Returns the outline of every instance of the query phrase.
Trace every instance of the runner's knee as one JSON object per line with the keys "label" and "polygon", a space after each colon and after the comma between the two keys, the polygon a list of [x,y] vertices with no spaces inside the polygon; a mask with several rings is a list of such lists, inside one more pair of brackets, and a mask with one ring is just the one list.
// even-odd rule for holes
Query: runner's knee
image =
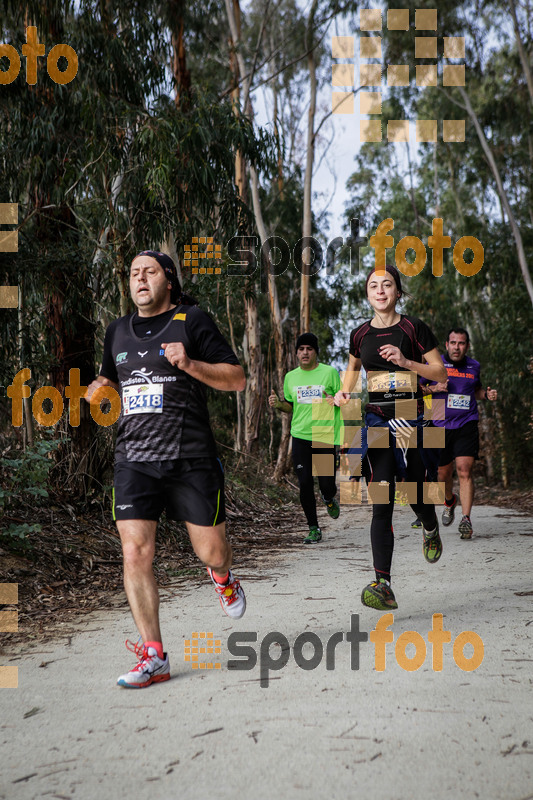
{"label": "runner's knee", "polygon": [[231,559],[231,548],[227,540],[207,541],[197,544],[196,548],[196,554],[203,563],[209,566],[216,571],[221,568],[229,566]]}
{"label": "runner's knee", "polygon": [[124,564],[133,569],[138,568],[142,569],[144,567],[151,566],[155,552],[155,547],[153,542],[141,542],[126,538],[122,541]]}

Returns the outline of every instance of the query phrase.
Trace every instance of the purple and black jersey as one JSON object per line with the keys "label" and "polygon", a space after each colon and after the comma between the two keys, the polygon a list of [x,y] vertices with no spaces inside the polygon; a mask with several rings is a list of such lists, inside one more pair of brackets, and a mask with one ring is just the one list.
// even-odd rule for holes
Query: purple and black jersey
{"label": "purple and black jersey", "polygon": [[[441,357],[448,374],[448,388],[447,392],[434,393],[432,397],[438,399],[443,399],[445,403],[445,420],[434,420],[434,424],[449,429],[457,429],[469,422],[477,421],[479,417],[475,393],[477,389],[481,387],[480,370],[480,364],[476,360],[466,356],[461,362],[455,363],[451,361],[447,353]],[[434,381],[429,385],[435,385]]]}

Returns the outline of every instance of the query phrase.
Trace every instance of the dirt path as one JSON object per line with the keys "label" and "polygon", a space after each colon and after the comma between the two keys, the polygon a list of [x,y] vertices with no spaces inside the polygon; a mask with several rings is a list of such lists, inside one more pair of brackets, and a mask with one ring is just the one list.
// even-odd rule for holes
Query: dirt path
{"label": "dirt path", "polygon": [[[167,591],[161,612],[166,646],[170,654],[173,680],[138,692],[116,688],[116,676],[134,664],[121,643],[135,634],[126,607],[86,616],[71,639],[25,649],[2,662],[19,668],[19,689],[0,689],[0,739],[2,755],[0,799],[43,798],[149,798],[155,800],[182,798],[358,798],[378,794],[393,800],[468,798],[520,800],[533,797],[533,579],[533,517],[505,509],[476,506],[473,516],[477,536],[470,542],[460,540],[455,526],[443,532],[444,554],[438,565],[427,565],[421,553],[421,533],[410,528],[411,510],[398,508],[395,521],[394,588],[399,605],[390,628],[395,640],[385,645],[386,668],[376,671],[374,642],[361,641],[358,669],[354,669],[357,645],[345,639],[353,624],[369,634],[383,615],[360,605],[360,590],[371,578],[367,507],[343,507],[339,521],[323,518],[324,541],[239,573],[247,592],[248,611],[236,624],[224,617],[208,580]],[[192,669],[183,648],[194,632],[211,632],[221,641],[221,654],[211,656],[221,669]],[[451,643],[443,646],[443,671],[434,671],[428,635],[434,614],[443,614],[444,629],[451,632]],[[463,657],[479,656],[481,640],[485,656],[476,671],[464,671],[456,662],[453,643],[463,631],[472,631]],[[408,645],[402,662],[401,633],[414,631],[418,655],[426,657],[417,672],[403,669],[416,646]],[[236,653],[230,634],[248,632],[249,663]],[[266,648],[273,631],[283,635],[287,643]],[[319,663],[310,671],[297,665],[315,656]],[[295,642],[304,631],[311,641],[298,651]],[[455,644],[457,660],[464,650]],[[233,659],[239,668],[227,669]]]}

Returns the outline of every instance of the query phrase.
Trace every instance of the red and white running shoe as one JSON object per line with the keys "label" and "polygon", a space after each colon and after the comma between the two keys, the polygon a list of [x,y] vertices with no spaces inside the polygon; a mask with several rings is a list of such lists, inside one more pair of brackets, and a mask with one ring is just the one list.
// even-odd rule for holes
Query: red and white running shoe
{"label": "red and white running shoe", "polygon": [[219,584],[213,576],[213,572],[211,568],[207,566],[207,570],[213,582],[222,607],[226,615],[234,619],[239,619],[244,615],[246,608],[246,600],[244,592],[240,584],[229,569],[229,576],[227,584]]}
{"label": "red and white running shoe", "polygon": [[151,647],[147,647],[143,644],[134,644],[127,639],[126,644],[127,649],[133,652],[140,659],[138,664],[129,672],[120,676],[117,680],[117,685],[127,688],[145,688],[153,683],[166,681],[170,679],[170,672],[168,655],[165,652],[163,660],[158,657],[155,648]]}

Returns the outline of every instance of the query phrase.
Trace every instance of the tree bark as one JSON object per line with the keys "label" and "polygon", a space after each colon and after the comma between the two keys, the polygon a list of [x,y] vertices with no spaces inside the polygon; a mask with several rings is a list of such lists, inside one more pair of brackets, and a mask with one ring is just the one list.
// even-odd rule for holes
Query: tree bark
{"label": "tree bark", "polygon": [[183,0],[170,0],[167,11],[168,15],[168,20],[171,32],[171,42],[173,55],[172,62],[172,68],[175,85],[175,103],[176,107],[186,111],[190,104],[191,75],[186,63],[186,53],[184,41]]}
{"label": "tree bark", "polygon": [[248,454],[257,450],[258,444],[262,402],[262,358],[259,331],[259,324],[256,300],[252,293],[245,293],[244,299],[245,327],[244,358],[248,368],[248,376],[245,395],[245,424],[244,428],[245,452]]}
{"label": "tree bark", "polygon": [[[242,433],[242,392],[236,392],[237,420],[237,426],[234,447],[235,451],[239,452],[243,450]],[[229,288],[227,288],[226,295],[226,306],[228,322],[230,333],[230,340],[233,351],[237,353],[230,306],[230,299]]]}
{"label": "tree bark", "polygon": [[[247,454],[257,449],[262,405],[262,358],[260,340],[259,320],[255,295],[254,279],[247,279],[244,291],[244,308],[245,330],[243,343],[244,359],[247,366],[248,374],[245,392],[244,431],[244,449]],[[225,0],[225,3],[233,46],[232,60],[230,64],[234,77],[234,88],[232,93],[234,100],[234,112],[240,114],[240,104],[239,75],[246,75],[244,60],[239,48],[240,42],[240,11],[239,0]],[[246,188],[244,162],[240,153],[236,153],[236,181],[241,198],[244,203]],[[243,111],[247,114],[248,96],[251,77],[244,80],[243,93]]]}
{"label": "tree bark", "polygon": [[516,5],[514,0],[509,0],[510,8],[517,47],[525,78],[527,84],[531,102],[533,105],[533,77],[529,60],[521,39],[520,31],[516,9]]}
{"label": "tree bark", "polygon": [[508,472],[507,465],[507,454],[505,445],[506,443],[506,439],[504,427],[501,414],[497,406],[495,408],[495,416],[501,444],[501,450],[500,461],[502,484],[506,490],[509,486]]}
{"label": "tree bark", "polygon": [[[267,270],[270,315],[275,348],[277,387],[277,392],[282,398],[284,377],[287,367],[283,335],[282,320],[276,282],[269,263],[262,263],[261,268]],[[255,219],[262,245],[267,241],[268,237],[262,214],[259,193],[258,178],[255,169],[250,168],[251,182],[251,189]],[[279,481],[285,472],[287,453],[290,434],[290,421],[286,414],[282,414],[282,435],[274,475],[275,479]]]}
{"label": "tree bark", "polygon": [[[21,275],[19,286],[18,305],[18,342],[19,364],[19,369],[25,368],[25,362],[24,330],[25,322],[24,303],[25,299],[24,292],[24,275]],[[33,426],[32,405],[30,397],[23,397],[24,430],[23,441],[24,450],[27,446],[32,447],[33,443]]]}
{"label": "tree bark", "polygon": [[[316,70],[313,39],[314,20],[318,5],[318,0],[313,0],[309,15],[306,33],[306,48],[308,52],[307,62],[310,80],[310,100],[308,114],[306,164],[304,183],[304,191],[302,233],[303,238],[310,238],[312,234],[312,176],[314,161],[315,137],[314,127],[316,110],[317,87]],[[309,267],[304,261],[305,248],[302,252],[301,275],[300,313],[300,333],[310,331],[309,281]]]}

